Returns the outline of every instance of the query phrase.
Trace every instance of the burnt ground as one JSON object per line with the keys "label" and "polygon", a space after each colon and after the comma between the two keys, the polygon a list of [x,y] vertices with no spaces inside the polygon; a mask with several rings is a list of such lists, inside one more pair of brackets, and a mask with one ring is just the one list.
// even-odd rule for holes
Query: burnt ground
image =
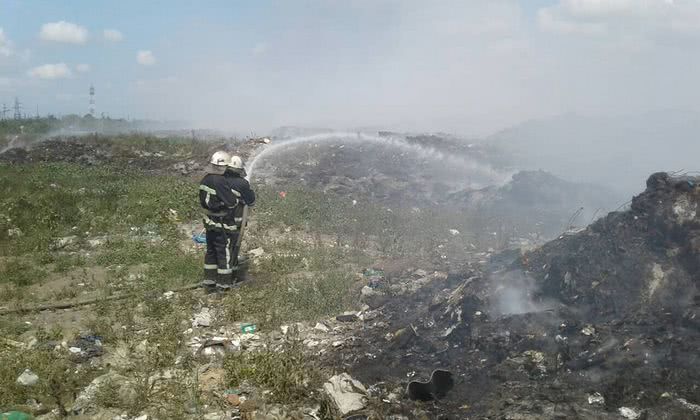
{"label": "burnt ground", "polygon": [[524,255],[510,253],[493,257],[493,265],[467,265],[445,277],[434,280],[413,294],[391,294],[392,282],[412,282],[410,270],[386,278],[388,294],[378,302],[366,299],[370,306],[380,304],[381,323],[360,333],[362,344],[338,357],[354,376],[366,384],[383,383],[386,388],[403,387],[414,375],[426,379],[434,368],[450,369],[456,377],[456,387],[443,399],[435,403],[385,404],[386,412],[415,416],[422,412],[429,417],[452,418],[537,419],[606,418],[685,419],[700,418],[700,356],[697,351],[700,339],[698,284],[698,179],[655,174],[648,181],[648,189],[633,200],[630,210],[610,214],[583,231],[560,238]]}

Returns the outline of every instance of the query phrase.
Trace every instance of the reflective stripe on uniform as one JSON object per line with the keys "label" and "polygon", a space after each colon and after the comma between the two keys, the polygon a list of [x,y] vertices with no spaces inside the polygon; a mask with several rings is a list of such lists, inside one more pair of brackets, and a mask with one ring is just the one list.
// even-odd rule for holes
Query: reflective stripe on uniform
{"label": "reflective stripe on uniform", "polygon": [[229,269],[217,269],[217,273],[220,274],[224,274],[224,275],[228,274],[232,274],[234,270],[231,268],[227,268]]}
{"label": "reflective stripe on uniform", "polygon": [[233,189],[231,190],[233,194],[237,197],[241,197],[241,193]]}
{"label": "reflective stripe on uniform", "polygon": [[203,219],[204,224],[209,226],[223,229],[229,231],[234,231],[234,232],[238,230],[238,227],[235,225],[228,225],[222,222],[217,222],[212,220],[207,216],[206,215]]}
{"label": "reflective stripe on uniform", "polygon": [[200,184],[199,189],[208,193],[212,195],[216,195],[216,190],[213,189],[205,185],[201,185]]}
{"label": "reflective stripe on uniform", "polygon": [[204,269],[207,270],[211,270],[219,268],[217,264],[204,264]]}
{"label": "reflective stripe on uniform", "polygon": [[231,244],[230,236],[227,235],[226,248],[226,268],[229,269],[230,269],[231,265],[230,263],[231,261],[230,242]]}
{"label": "reflective stripe on uniform", "polygon": [[219,224],[226,230],[231,231],[237,231],[238,229],[238,227],[234,225],[228,225],[223,223]]}

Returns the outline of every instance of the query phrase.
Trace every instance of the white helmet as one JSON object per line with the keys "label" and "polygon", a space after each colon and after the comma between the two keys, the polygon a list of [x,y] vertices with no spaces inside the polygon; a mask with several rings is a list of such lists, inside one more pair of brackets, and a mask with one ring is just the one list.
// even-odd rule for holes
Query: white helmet
{"label": "white helmet", "polygon": [[242,158],[240,156],[236,155],[232,155],[227,165],[229,169],[239,173],[243,176],[247,175],[246,174]]}
{"label": "white helmet", "polygon": [[210,160],[210,164],[217,166],[227,166],[230,160],[230,156],[227,152],[223,151],[217,151],[212,155]]}
{"label": "white helmet", "polygon": [[212,155],[210,159],[210,163],[208,172],[214,174],[223,174],[230,161],[230,156],[228,152],[222,151],[217,151]]}

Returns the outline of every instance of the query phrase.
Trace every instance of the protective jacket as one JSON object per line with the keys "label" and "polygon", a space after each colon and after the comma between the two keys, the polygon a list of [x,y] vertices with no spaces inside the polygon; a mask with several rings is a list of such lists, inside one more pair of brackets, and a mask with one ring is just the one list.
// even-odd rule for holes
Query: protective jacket
{"label": "protective jacket", "polygon": [[250,206],[254,204],[256,198],[254,191],[250,187],[250,185],[248,181],[235,171],[227,170],[224,175],[224,176],[228,182],[228,185],[231,190],[236,192],[240,195],[238,197],[242,200],[244,204]]}
{"label": "protective jacket", "polygon": [[199,195],[200,205],[206,210],[211,213],[219,213],[223,214],[233,210],[238,205],[241,194],[238,190],[232,189],[232,186],[227,177],[219,174],[207,174],[200,183],[199,190]]}

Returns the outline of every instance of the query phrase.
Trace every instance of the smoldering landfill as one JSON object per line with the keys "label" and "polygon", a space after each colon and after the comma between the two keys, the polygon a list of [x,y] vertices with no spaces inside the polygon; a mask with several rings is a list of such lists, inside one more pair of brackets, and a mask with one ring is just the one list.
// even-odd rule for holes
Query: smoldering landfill
{"label": "smoldering landfill", "polygon": [[[530,419],[700,419],[700,299],[698,284],[700,273],[700,178],[655,173],[648,178],[645,190],[634,197],[629,206],[609,213],[585,214],[575,209],[598,209],[610,204],[609,191],[564,181],[542,171],[518,172],[495,166],[489,150],[434,136],[405,137],[384,142],[385,135],[352,139],[346,134],[272,141],[290,144],[282,155],[266,151],[260,140],[225,145],[249,159],[259,156],[252,181],[276,186],[280,191],[299,184],[360,202],[374,201],[391,210],[406,207],[417,213],[433,207],[445,212],[484,214],[475,237],[488,238],[451,255],[439,240],[434,253],[423,258],[387,258],[381,255],[360,274],[356,310],[313,322],[283,324],[279,331],[256,330],[254,325],[228,325],[207,307],[192,315],[194,331],[217,327],[217,333],[194,336],[187,344],[193,351],[215,358],[220,354],[274,348],[293,335],[316,363],[333,371],[320,390],[334,418],[371,419],[449,418]],[[69,161],[87,165],[123,159],[138,167],[196,175],[206,154],[221,145],[210,143],[199,156],[181,157],[152,151],[130,150],[126,153],[78,138],[54,139],[29,149],[9,149],[0,159],[15,164],[48,161]],[[236,407],[234,414],[250,418],[320,418],[320,408],[302,401],[294,408],[257,403],[251,408]],[[241,387],[243,398],[264,400],[265,391]],[[231,410],[215,410],[207,418],[231,418]],[[465,234],[456,228],[443,232],[447,238]],[[453,156],[447,164],[435,158],[437,152]],[[254,258],[267,252],[255,248],[248,253]],[[91,413],[78,403],[76,413]],[[424,176],[444,171],[451,176]]]}

